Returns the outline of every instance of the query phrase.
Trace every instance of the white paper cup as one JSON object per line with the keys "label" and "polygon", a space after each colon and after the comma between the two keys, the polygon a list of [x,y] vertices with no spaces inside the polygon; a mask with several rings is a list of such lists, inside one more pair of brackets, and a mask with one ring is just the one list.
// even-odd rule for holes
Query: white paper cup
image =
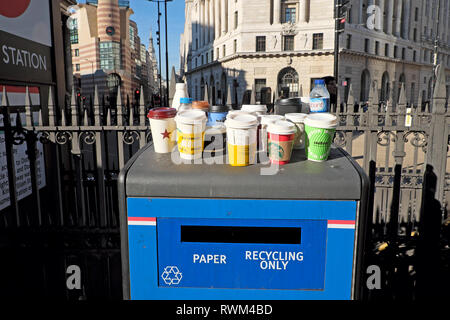
{"label": "white paper cup", "polygon": [[176,143],[176,123],[174,119],[176,113],[176,109],[170,108],[155,108],[150,110],[148,116],[150,123],[153,142],[154,149],[156,153],[171,153]]}
{"label": "white paper cup", "polygon": [[188,110],[179,112],[175,118],[177,129],[177,144],[181,159],[191,160],[201,158],[204,145],[204,136],[207,118],[205,112],[198,110]]}
{"label": "white paper cup", "polygon": [[305,147],[305,137],[304,120],[308,115],[304,113],[287,113],[289,114],[285,114],[285,118],[290,121],[296,124],[298,130],[297,131],[294,144],[294,149],[304,149]]}
{"label": "white paper cup", "polygon": [[291,156],[294,144],[297,128],[295,124],[289,121],[285,120],[279,120],[270,123],[267,129],[268,133],[269,149],[269,158],[272,163],[281,164],[283,165],[289,163]]}
{"label": "white paper cup", "polygon": [[247,166],[256,162],[257,138],[257,131],[258,121],[256,115],[244,114],[231,114],[225,122],[227,133],[227,138],[228,158],[231,166]]}
{"label": "white paper cup", "polygon": [[260,124],[259,135],[258,140],[259,138],[260,146],[259,151],[268,153],[268,137],[267,128],[270,123],[273,122],[280,120],[284,120],[285,118],[284,116],[280,115],[260,115],[258,116]]}

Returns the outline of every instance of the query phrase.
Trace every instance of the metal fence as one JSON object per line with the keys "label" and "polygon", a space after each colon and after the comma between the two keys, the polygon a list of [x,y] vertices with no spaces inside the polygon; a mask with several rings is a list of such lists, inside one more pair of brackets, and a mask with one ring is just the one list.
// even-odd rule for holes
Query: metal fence
{"label": "metal fence", "polygon": [[[67,107],[55,107],[50,89],[47,105],[31,106],[28,90],[24,106],[13,108],[8,105],[7,92],[3,91],[1,105],[5,143],[10,200],[10,206],[0,212],[0,249],[6,262],[0,265],[0,280],[4,285],[0,291],[1,296],[33,296],[69,299],[121,298],[120,238],[117,187],[117,175],[129,158],[150,140],[150,129],[142,96],[139,103],[123,103],[119,92],[116,103],[107,105],[96,94],[87,106],[73,94]],[[428,283],[431,276],[440,276],[440,284],[449,284],[449,253],[447,213],[449,190],[447,167],[450,116],[447,112],[445,94],[445,78],[442,71],[438,78],[432,103],[422,106],[409,106],[406,102],[404,87],[400,90],[398,103],[386,104],[377,102],[376,88],[372,88],[368,104],[356,103],[351,88],[347,103],[332,109],[340,121],[335,140],[336,144],[346,149],[365,169],[371,180],[370,206],[373,213],[370,236],[366,249],[367,265],[378,265],[382,271],[382,289],[366,291],[366,298],[379,298],[418,297],[430,287],[420,283]],[[14,146],[26,143],[32,194],[19,201],[15,177]],[[46,187],[39,189],[38,151],[37,145],[43,143],[46,172]],[[74,288],[67,285],[71,264],[81,269],[81,288]],[[436,262],[434,265],[420,264],[423,259]],[[19,114],[25,113],[24,124]]]}

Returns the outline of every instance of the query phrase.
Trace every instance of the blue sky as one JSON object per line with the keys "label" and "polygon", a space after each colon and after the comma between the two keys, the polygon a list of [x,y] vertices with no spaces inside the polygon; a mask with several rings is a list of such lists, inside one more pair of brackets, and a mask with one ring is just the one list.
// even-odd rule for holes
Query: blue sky
{"label": "blue sky", "polygon": [[[180,35],[184,30],[184,18],[185,0],[174,0],[167,3],[168,28],[169,68],[169,77],[173,65],[178,72],[180,63],[179,60],[179,51]],[[130,6],[135,13],[129,18],[136,22],[138,27],[138,32],[142,43],[144,43],[148,48],[150,33],[150,29],[152,30],[156,55],[157,60],[158,58],[158,50],[156,33],[158,29],[157,18],[157,4],[146,0],[130,0]],[[161,72],[164,78],[166,73],[165,56],[165,37],[164,2],[160,3],[161,19],[161,60],[162,58]],[[87,1],[83,0],[78,3],[84,3]]]}

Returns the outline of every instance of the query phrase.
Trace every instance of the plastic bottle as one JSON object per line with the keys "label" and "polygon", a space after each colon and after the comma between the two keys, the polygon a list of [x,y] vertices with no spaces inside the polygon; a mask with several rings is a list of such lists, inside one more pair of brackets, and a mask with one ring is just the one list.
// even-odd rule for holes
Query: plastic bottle
{"label": "plastic bottle", "polygon": [[183,98],[188,97],[186,93],[186,84],[184,83],[176,83],[176,90],[174,96],[173,95],[172,105],[171,107],[176,109],[178,112],[178,108],[180,107],[180,99]]}
{"label": "plastic bottle", "polygon": [[315,85],[310,94],[310,112],[313,113],[325,112],[329,112],[330,108],[330,95],[325,85],[325,81],[323,80],[315,80]]}
{"label": "plastic bottle", "polygon": [[192,103],[193,99],[191,98],[183,97],[178,100],[180,100],[180,104],[178,108],[178,112],[192,109]]}

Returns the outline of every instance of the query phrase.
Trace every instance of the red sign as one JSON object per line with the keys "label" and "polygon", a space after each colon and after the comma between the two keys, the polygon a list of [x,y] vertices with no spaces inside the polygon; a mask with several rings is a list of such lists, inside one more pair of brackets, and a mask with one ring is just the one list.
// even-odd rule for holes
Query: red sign
{"label": "red sign", "polygon": [[15,0],[13,1],[4,1],[0,2],[0,15],[2,15],[8,18],[16,18],[20,16],[26,11],[30,4],[31,0]]}

